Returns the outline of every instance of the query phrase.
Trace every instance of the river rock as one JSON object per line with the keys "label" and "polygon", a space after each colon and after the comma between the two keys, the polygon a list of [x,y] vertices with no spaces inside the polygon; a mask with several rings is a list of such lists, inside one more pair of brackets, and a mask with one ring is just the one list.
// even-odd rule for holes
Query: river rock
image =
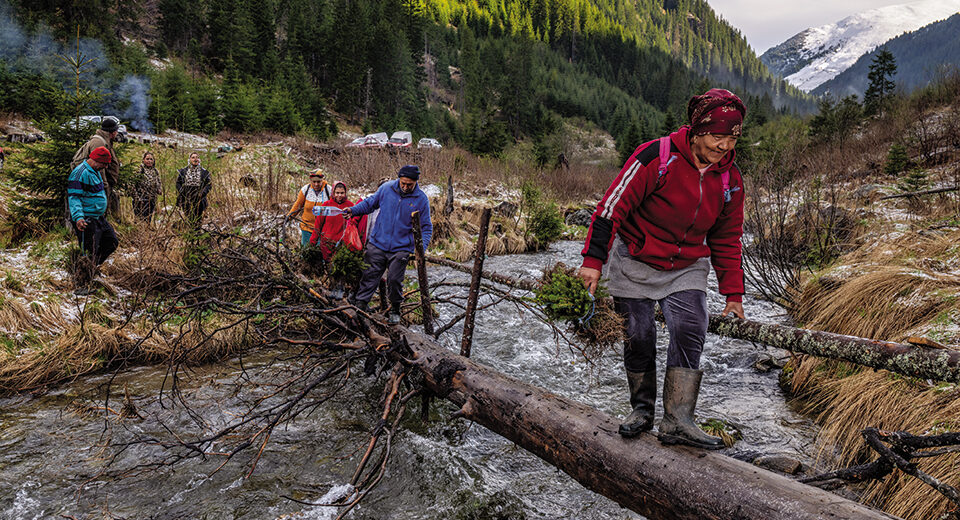
{"label": "river rock", "polygon": [[509,218],[513,217],[516,214],[518,207],[517,205],[509,202],[504,201],[493,208],[493,212],[504,217]]}
{"label": "river rock", "polygon": [[864,200],[872,200],[880,195],[880,188],[875,185],[871,184],[865,184],[854,191],[853,196],[854,198]]}
{"label": "river rock", "polygon": [[753,462],[754,465],[770,470],[793,475],[797,474],[802,467],[802,463],[795,459],[786,456],[778,455],[764,455],[756,458]]}
{"label": "river rock", "polygon": [[578,226],[589,227],[591,222],[592,212],[585,209],[579,209],[574,212],[569,214],[566,218],[565,223],[569,226]]}

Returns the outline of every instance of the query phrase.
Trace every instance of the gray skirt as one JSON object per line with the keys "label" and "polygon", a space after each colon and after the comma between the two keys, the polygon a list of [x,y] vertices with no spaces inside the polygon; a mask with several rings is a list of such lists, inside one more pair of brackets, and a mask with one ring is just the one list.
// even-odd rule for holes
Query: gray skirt
{"label": "gray skirt", "polygon": [[671,294],[686,290],[697,290],[706,292],[710,263],[707,257],[700,258],[692,264],[684,268],[670,271],[657,269],[632,257],[625,243],[618,236],[614,242],[608,263],[605,268],[606,286],[611,296],[625,298],[638,298],[660,300]]}

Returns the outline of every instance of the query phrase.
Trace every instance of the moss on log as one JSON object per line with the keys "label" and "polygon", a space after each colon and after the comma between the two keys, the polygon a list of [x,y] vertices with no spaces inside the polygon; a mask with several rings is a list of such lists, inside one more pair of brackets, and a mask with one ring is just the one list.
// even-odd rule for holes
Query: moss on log
{"label": "moss on log", "polygon": [[760,323],[755,321],[711,315],[708,330],[718,335],[760,343],[794,352],[847,361],[872,368],[887,370],[906,376],[960,384],[960,351],[951,349],[933,349],[904,344],[867,339],[821,331],[814,331],[781,325]]}

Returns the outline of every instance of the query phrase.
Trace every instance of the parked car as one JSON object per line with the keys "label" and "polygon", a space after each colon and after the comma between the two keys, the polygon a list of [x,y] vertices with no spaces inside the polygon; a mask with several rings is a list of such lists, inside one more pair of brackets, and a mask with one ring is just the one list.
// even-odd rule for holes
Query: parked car
{"label": "parked car", "polygon": [[366,136],[362,136],[352,140],[352,141],[344,146],[347,148],[359,148],[363,146],[366,141],[367,137]]}
{"label": "parked car", "polygon": [[[88,126],[94,129],[98,129],[102,123],[102,119],[110,116],[91,115],[86,116],[80,116],[80,126]],[[128,128],[123,124],[119,124],[117,134],[117,142],[125,142],[128,138]],[[65,124],[66,127],[73,128],[76,124],[76,119],[72,119]]]}
{"label": "parked car", "polygon": [[396,131],[386,143],[386,147],[391,148],[410,148],[412,144],[412,133],[408,131]]}
{"label": "parked car", "polygon": [[423,138],[418,141],[417,146],[418,149],[429,149],[438,150],[442,149],[442,144],[440,144],[438,140],[433,138]]}
{"label": "parked car", "polygon": [[389,139],[387,133],[383,132],[378,133],[370,134],[365,137],[365,143],[361,146],[364,148],[382,148],[386,144]]}

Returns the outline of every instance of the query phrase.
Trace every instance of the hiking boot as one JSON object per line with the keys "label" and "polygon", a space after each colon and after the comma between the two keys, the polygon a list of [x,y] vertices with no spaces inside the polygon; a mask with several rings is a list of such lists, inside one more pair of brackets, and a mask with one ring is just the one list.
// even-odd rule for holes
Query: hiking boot
{"label": "hiking boot", "polygon": [[635,372],[627,371],[627,376],[630,392],[630,402],[633,409],[620,425],[618,430],[620,435],[627,438],[634,437],[642,432],[651,430],[653,426],[655,404],[657,392],[657,376],[655,370],[647,372]]}
{"label": "hiking boot", "polygon": [[359,310],[366,312],[368,311],[369,301],[360,301],[353,298],[349,298],[348,302]]}
{"label": "hiking boot", "polygon": [[392,311],[388,314],[387,320],[388,324],[393,325],[398,325],[401,321],[401,316],[398,312]]}
{"label": "hiking boot", "polygon": [[663,397],[664,415],[659,427],[658,439],[665,445],[683,444],[705,449],[720,449],[725,447],[721,439],[707,434],[699,428],[693,419],[703,373],[701,370],[678,367],[667,367],[664,383]]}
{"label": "hiking boot", "polygon": [[330,291],[330,298],[334,300],[339,300],[343,298],[344,296],[344,291],[340,288],[336,288]]}

